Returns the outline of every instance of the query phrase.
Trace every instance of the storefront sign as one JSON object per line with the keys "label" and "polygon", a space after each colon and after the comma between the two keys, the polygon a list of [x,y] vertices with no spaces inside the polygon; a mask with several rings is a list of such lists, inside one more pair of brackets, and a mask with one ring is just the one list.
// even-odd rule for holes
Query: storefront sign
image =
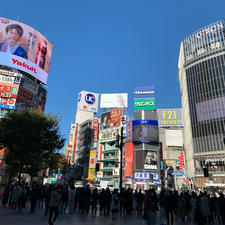
{"label": "storefront sign", "polygon": [[155,98],[147,98],[145,99],[134,99],[134,110],[155,110],[156,108],[155,102]]}

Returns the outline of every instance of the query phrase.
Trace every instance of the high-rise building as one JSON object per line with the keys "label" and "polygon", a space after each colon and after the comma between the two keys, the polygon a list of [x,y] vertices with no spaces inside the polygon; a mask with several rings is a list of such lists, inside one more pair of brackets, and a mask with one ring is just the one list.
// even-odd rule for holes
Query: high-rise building
{"label": "high-rise building", "polygon": [[[197,187],[203,187],[224,184],[225,175],[224,166],[224,161],[225,153],[223,140],[225,132],[225,44],[225,21],[221,20],[209,25],[193,33],[181,42],[179,61],[178,70],[179,68],[179,75],[180,87],[183,111],[184,131],[184,144],[186,152],[187,162],[187,168],[191,176],[195,178],[195,183]],[[207,169],[209,177],[206,177],[207,173],[203,174]]]}

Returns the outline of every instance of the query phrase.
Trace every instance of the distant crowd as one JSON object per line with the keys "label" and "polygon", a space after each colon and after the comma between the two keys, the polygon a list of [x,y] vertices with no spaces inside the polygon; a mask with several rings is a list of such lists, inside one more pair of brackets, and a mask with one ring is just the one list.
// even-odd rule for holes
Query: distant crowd
{"label": "distant crowd", "polygon": [[96,188],[92,190],[89,186],[77,188],[73,186],[63,185],[39,185],[35,182],[31,187],[27,184],[23,185],[16,183],[14,185],[6,186],[1,197],[2,207],[7,207],[22,214],[23,208],[30,207],[30,212],[34,213],[36,209],[43,209],[48,217],[48,221],[49,225],[53,225],[59,214],[65,214],[72,215],[74,212],[86,214],[99,214],[103,216],[111,216],[113,220],[117,219],[119,215],[135,215],[146,220],[148,225],[152,225],[156,224],[156,220],[162,224],[173,225],[175,220],[179,220],[181,224],[188,220],[195,220],[199,225],[210,224],[225,224],[225,197],[223,193],[213,193],[209,194],[206,192],[192,192],[186,191],[179,193],[178,192],[164,189],[158,194],[153,188],[144,192],[142,190],[122,189],[120,193],[117,188],[112,191],[108,188],[100,190]]}

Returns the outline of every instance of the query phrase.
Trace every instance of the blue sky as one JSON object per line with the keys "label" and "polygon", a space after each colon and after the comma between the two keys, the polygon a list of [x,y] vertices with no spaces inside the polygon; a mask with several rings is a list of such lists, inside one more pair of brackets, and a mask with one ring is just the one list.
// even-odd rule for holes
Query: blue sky
{"label": "blue sky", "polygon": [[225,19],[225,0],[210,0],[165,0],[161,1],[145,0],[75,0],[53,1],[40,0],[36,1],[22,0],[1,1],[0,16],[20,21],[33,27],[46,36],[49,41],[55,46],[53,52],[48,81],[48,94],[46,106],[46,111],[61,115],[61,133],[68,139],[70,124],[74,122],[78,93],[82,90],[86,90],[101,93],[108,93],[127,92],[129,96],[129,115],[133,114],[133,91],[135,87],[155,85],[157,108],[172,108],[181,107],[177,68],[178,62],[180,42],[188,35],[200,28],[221,19]]}

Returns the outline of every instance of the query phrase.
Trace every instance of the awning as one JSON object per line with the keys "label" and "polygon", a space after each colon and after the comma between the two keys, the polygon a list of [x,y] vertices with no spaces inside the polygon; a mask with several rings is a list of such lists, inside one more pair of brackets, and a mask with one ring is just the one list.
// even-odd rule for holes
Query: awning
{"label": "awning", "polygon": [[84,180],[91,181],[95,180],[95,177],[89,177]]}

